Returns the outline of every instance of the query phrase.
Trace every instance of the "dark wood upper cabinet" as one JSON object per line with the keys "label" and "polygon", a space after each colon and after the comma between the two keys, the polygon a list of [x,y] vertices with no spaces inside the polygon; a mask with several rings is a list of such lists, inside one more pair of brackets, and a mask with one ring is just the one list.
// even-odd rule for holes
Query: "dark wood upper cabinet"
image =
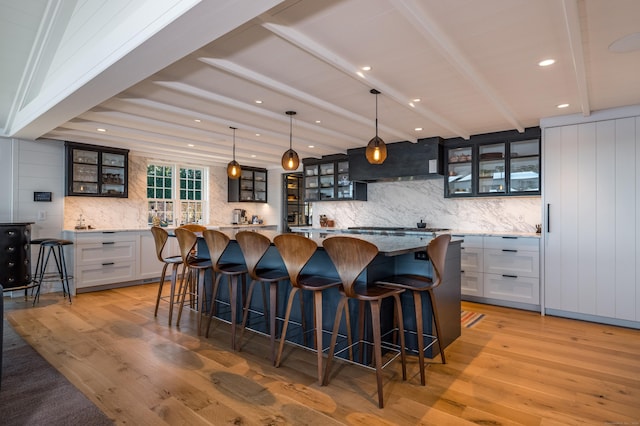
{"label": "dark wood upper cabinet", "polygon": [[107,197],[128,198],[128,156],[129,150],[71,142],[65,142],[66,162],[66,176],[65,195],[72,196]]}

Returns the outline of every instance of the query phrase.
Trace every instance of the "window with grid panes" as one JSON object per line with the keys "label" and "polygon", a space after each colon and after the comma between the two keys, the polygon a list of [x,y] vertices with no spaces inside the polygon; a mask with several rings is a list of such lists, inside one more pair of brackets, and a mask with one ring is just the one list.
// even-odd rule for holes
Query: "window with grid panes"
{"label": "window with grid panes", "polygon": [[205,168],[198,168],[175,165],[157,164],[148,164],[147,176],[148,223],[151,224],[154,216],[159,217],[161,224],[178,225],[186,223],[204,223],[206,210],[205,205],[207,201],[206,180],[207,173]]}

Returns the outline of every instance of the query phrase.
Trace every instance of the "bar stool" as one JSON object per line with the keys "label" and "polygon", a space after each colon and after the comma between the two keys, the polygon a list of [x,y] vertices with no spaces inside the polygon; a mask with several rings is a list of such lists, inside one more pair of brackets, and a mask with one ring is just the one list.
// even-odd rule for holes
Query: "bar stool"
{"label": "bar stool", "polygon": [[378,254],[378,248],[370,242],[352,237],[336,236],[323,240],[323,246],[334,264],[342,282],[341,297],[337,310],[324,376],[323,385],[328,385],[331,364],[333,359],[339,324],[343,310],[347,304],[348,299],[354,299],[359,301],[359,335],[361,347],[363,342],[364,310],[365,301],[369,304],[371,312],[372,332],[374,343],[374,354],[379,407],[383,409],[382,362],[382,344],[380,320],[380,309],[382,301],[387,298],[393,298],[395,303],[395,311],[399,329],[400,339],[400,353],[402,365],[403,380],[406,380],[406,361],[404,343],[404,333],[400,295],[405,289],[393,289],[370,283],[356,283],[357,278]]}
{"label": "bar stool", "polygon": [[205,299],[206,301],[205,276],[206,269],[212,269],[212,263],[210,259],[206,258],[198,258],[193,256],[192,252],[197,243],[197,236],[194,232],[181,228],[176,228],[175,233],[178,240],[183,265],[187,268],[187,272],[182,278],[179,290],[180,295],[179,308],[176,326],[179,326],[187,292],[187,288],[196,288],[192,291],[191,298],[196,303],[191,305],[197,310],[197,334],[201,335],[201,318]]}
{"label": "bar stool", "polygon": [[[446,363],[443,345],[440,339],[441,334],[440,329],[440,324],[434,290],[441,284],[445,266],[445,260],[447,251],[451,238],[451,234],[442,234],[431,240],[427,246],[427,253],[433,268],[433,277],[417,275],[399,275],[387,277],[375,283],[389,288],[404,289],[409,290],[413,293],[416,321],[416,331],[418,346],[418,354],[420,370],[421,384],[425,385],[424,337],[434,338],[427,349],[437,342],[439,347],[442,363]],[[426,292],[429,300],[434,326],[435,324],[435,336],[425,335],[423,331],[422,304],[421,293]]]}
{"label": "bar stool", "polygon": [[[253,231],[241,231],[236,234],[236,240],[240,247],[243,254],[249,275],[252,279],[244,305],[243,318],[239,339],[241,344],[246,325],[254,288],[257,283],[262,283],[263,314],[266,321],[268,314],[267,330],[270,336],[270,351],[271,361],[275,363],[275,343],[276,327],[277,305],[277,295],[278,283],[289,278],[288,272],[278,269],[259,267],[259,263],[264,256],[271,245],[271,241],[265,236]],[[266,298],[266,284],[269,284],[269,291],[270,307],[267,309]],[[238,345],[238,351],[242,347]]]}
{"label": "bar stool", "polygon": [[[154,239],[157,258],[159,262],[163,263],[163,267],[159,284],[158,293],[155,306],[154,317],[157,317],[160,300],[166,300],[167,296],[162,296],[162,293],[168,266],[172,265],[171,279],[170,284],[170,294],[168,298],[169,307],[168,324],[171,325],[176,293],[177,273],[180,265],[183,265],[182,257],[180,255],[176,256],[170,256],[164,257],[162,253],[169,236],[168,232],[164,229],[155,225],[151,230]],[[185,269],[183,266],[183,274]]]}
{"label": "bar stool", "polygon": [[[306,331],[304,316],[303,295],[299,290],[313,292],[314,300],[314,313],[315,345],[317,356],[317,367],[318,381],[322,384],[323,346],[323,319],[322,292],[327,289],[342,286],[340,279],[306,274],[302,274],[302,270],[317,250],[317,243],[306,237],[296,234],[282,234],[274,237],[274,242],[285,264],[292,287],[289,292],[284,322],[281,334],[279,349],[276,357],[275,366],[279,368],[281,360],[292,308],[296,294],[299,294],[300,306],[303,330]],[[350,323],[348,309],[346,309],[346,317],[349,345],[351,345]]]}
{"label": "bar stool", "polygon": [[[36,274],[38,278],[35,287],[37,288],[33,303],[35,305],[39,299],[42,282],[47,282],[61,280],[63,291],[63,296],[68,297],[71,304],[72,302],[69,281],[73,276],[68,274],[64,250],[64,246],[73,244],[72,241],[61,239],[40,239],[40,249],[37,262],[36,270]],[[56,265],[56,272],[47,273],[46,271],[52,254]],[[42,254],[43,260],[41,259],[40,254]]]}
{"label": "bar stool", "polygon": [[238,277],[241,277],[243,289],[245,285],[245,275],[248,271],[244,264],[228,263],[222,263],[221,258],[229,245],[230,239],[226,234],[216,230],[205,230],[203,234],[210,256],[214,271],[216,275],[213,287],[210,312],[206,332],[206,337],[208,337],[212,318],[215,314],[216,297],[220,280],[222,276],[226,276],[228,281],[229,295],[229,303],[231,314],[230,320],[231,326],[231,346],[235,351],[236,345],[236,331],[237,301],[236,301]]}

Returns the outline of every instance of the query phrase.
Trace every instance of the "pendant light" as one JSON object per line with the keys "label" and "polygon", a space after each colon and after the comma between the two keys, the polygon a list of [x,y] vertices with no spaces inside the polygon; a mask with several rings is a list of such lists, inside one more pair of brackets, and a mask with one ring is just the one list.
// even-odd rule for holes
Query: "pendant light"
{"label": "pendant light", "polygon": [[230,179],[239,179],[241,172],[241,167],[239,163],[235,159],[235,131],[238,129],[234,127],[230,127],[233,131],[233,157],[232,161],[228,163],[227,170],[227,174]]}
{"label": "pendant light", "polygon": [[376,95],[376,107],[375,130],[375,137],[370,140],[366,148],[365,154],[367,159],[370,164],[382,164],[385,160],[387,156],[387,151],[386,146],[384,142],[378,135],[378,99],[377,95],[381,93],[375,89],[371,89],[370,93]]}
{"label": "pendant light", "polygon": [[292,121],[293,115],[297,115],[295,111],[286,111],[286,113],[290,118],[290,145],[289,149],[283,155],[281,161],[282,167],[286,170],[292,171],[297,169],[299,165],[300,160],[298,155],[292,148]]}

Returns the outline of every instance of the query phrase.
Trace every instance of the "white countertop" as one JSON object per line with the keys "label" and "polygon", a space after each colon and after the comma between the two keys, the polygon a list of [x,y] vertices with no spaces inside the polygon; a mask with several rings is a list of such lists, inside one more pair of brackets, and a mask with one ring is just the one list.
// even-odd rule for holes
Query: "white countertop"
{"label": "white countertop", "polygon": [[[150,230],[151,226],[143,226],[145,227],[119,228],[105,228],[83,229],[79,230],[75,229],[65,229],[64,232],[79,233],[92,233],[90,232],[99,233],[126,232],[136,232]],[[273,227],[277,225],[261,224],[246,224],[230,225],[203,225],[208,229],[213,229],[217,230],[222,229],[249,228],[258,228]],[[176,228],[175,226],[163,227],[167,230],[172,230]]]}

